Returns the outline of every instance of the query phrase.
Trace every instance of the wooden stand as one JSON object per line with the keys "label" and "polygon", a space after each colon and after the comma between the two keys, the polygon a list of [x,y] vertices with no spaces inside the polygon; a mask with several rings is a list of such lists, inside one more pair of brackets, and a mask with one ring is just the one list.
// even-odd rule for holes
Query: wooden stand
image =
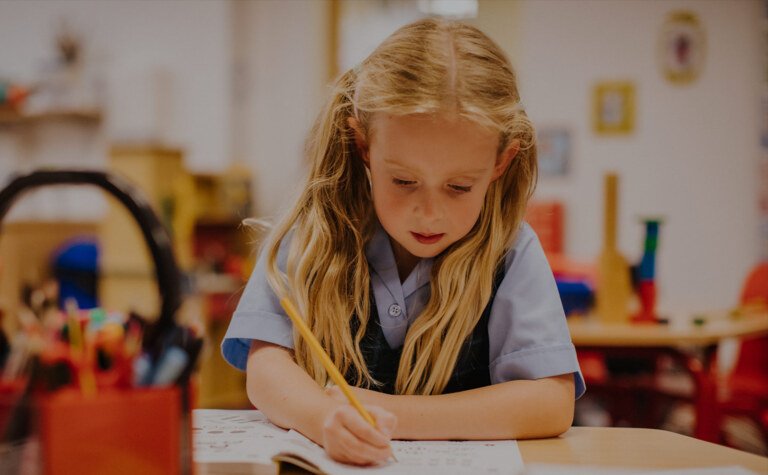
{"label": "wooden stand", "polygon": [[625,322],[628,318],[628,305],[631,294],[631,287],[629,269],[626,261],[617,248],[617,205],[618,177],[614,174],[606,174],[605,179],[604,239],[598,265],[598,280],[596,292],[597,314],[602,321],[609,322]]}

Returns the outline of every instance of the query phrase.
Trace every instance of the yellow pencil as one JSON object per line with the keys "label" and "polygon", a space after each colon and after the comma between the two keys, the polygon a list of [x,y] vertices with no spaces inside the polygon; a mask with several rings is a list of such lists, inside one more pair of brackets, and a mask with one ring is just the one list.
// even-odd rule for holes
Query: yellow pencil
{"label": "yellow pencil", "polygon": [[97,387],[92,365],[95,360],[95,347],[93,341],[88,336],[84,336],[80,324],[80,320],[78,314],[78,308],[76,300],[70,298],[65,302],[65,306],[68,318],[68,336],[70,344],[72,357],[78,365],[78,378],[81,390],[84,396],[91,397],[95,395],[97,391]]}
{"label": "yellow pencil", "polygon": [[[342,391],[350,403],[368,423],[377,428],[376,422],[355,396],[345,379],[335,366],[314,335],[301,317],[291,301],[287,297],[280,300],[281,305],[300,333],[315,354],[320,360],[332,380]],[[393,454],[393,459],[398,460],[396,459]]]}
{"label": "yellow pencil", "polygon": [[65,305],[68,321],[68,338],[72,353],[76,358],[80,358],[83,350],[83,338],[79,320],[77,302],[73,299],[67,299]]}

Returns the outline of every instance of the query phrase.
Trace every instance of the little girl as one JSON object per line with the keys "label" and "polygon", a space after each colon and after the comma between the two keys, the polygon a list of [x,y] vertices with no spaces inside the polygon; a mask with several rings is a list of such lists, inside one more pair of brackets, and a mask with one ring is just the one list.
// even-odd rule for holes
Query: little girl
{"label": "little girl", "polygon": [[[456,22],[426,18],[397,30],[357,67],[339,77],[331,98],[312,129],[307,151],[311,169],[301,197],[274,231],[243,294],[221,347],[226,360],[247,373],[248,398],[277,425],[298,430],[324,447],[332,458],[347,463],[372,464],[390,457],[389,439],[512,439],[555,436],[570,428],[575,401],[585,390],[552,274],[535,234],[522,218],[537,177],[535,134],[520,102],[515,74],[501,49],[476,28]],[[327,374],[280,307],[280,297],[291,298],[322,345],[378,423],[372,428],[328,382]]]}

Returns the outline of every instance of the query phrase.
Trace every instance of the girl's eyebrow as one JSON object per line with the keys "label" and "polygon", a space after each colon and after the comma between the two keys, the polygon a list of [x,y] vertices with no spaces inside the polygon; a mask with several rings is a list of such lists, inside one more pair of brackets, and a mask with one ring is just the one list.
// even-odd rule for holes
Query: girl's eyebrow
{"label": "girl's eyebrow", "polygon": [[[475,177],[483,174],[487,172],[487,168],[475,168],[471,169],[462,170],[449,174],[452,176],[460,177],[461,176]],[[387,165],[401,168],[410,171],[415,172],[417,171],[408,166],[400,162],[395,159],[389,158],[384,158],[383,162]]]}
{"label": "girl's eyebrow", "polygon": [[399,161],[396,158],[388,157],[383,160],[385,165],[392,167],[401,169],[410,172],[418,174],[420,172],[419,170]]}
{"label": "girl's eyebrow", "polygon": [[411,168],[407,166],[394,159],[390,158],[384,158],[383,161],[386,165],[394,166],[407,169]]}

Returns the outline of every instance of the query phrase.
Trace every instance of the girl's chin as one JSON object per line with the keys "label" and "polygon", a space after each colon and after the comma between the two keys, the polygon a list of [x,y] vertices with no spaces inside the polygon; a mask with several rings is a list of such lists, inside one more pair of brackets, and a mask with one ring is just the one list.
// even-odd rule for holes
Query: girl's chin
{"label": "girl's chin", "polygon": [[438,255],[445,250],[448,246],[441,242],[439,245],[426,245],[418,244],[412,245],[405,247],[405,250],[415,257],[422,258],[432,258]]}

